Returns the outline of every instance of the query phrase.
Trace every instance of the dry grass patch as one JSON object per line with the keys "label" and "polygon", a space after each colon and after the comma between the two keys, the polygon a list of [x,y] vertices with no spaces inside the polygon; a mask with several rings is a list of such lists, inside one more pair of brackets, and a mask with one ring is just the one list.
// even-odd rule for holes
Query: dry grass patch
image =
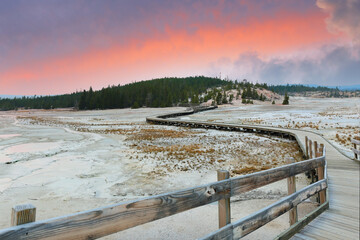
{"label": "dry grass patch", "polygon": [[132,135],[128,137],[128,140],[139,141],[145,140],[150,141],[155,139],[168,138],[184,138],[189,136],[190,135],[196,134],[196,133],[189,131],[179,130],[181,131],[175,130],[163,129],[147,128],[143,128],[136,132]]}

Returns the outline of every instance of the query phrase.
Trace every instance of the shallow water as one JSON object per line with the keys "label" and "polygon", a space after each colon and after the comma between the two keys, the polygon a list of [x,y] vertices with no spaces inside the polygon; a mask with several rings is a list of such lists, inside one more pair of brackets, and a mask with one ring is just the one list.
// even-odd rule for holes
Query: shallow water
{"label": "shallow water", "polygon": [[21,134],[2,134],[4,135],[0,135],[0,139],[6,139],[14,137],[21,136]]}
{"label": "shallow water", "polygon": [[42,152],[57,148],[61,145],[60,144],[56,142],[43,142],[39,143],[31,143],[21,144],[9,147],[5,149],[5,152],[8,154],[21,153],[31,153]]}

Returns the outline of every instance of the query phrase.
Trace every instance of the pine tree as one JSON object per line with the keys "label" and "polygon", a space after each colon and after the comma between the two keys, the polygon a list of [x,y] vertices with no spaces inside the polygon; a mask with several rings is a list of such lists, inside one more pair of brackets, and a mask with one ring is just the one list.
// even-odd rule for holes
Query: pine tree
{"label": "pine tree", "polygon": [[222,95],[220,91],[217,95],[216,100],[217,105],[221,105],[222,103]]}
{"label": "pine tree", "polygon": [[234,99],[234,95],[232,94],[230,94],[229,99],[229,103],[232,103],[233,99]]}
{"label": "pine tree", "polygon": [[288,105],[289,103],[289,97],[287,93],[288,92],[285,92],[285,96],[282,104],[284,105]]}

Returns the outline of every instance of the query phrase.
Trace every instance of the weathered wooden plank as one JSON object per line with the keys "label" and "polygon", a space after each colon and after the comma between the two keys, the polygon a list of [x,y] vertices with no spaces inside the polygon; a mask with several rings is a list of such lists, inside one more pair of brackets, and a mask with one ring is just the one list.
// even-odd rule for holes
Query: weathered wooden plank
{"label": "weathered wooden plank", "polygon": [[22,205],[18,205],[13,207],[12,209],[11,222],[11,226],[15,226],[24,224],[32,222],[34,222],[36,218],[36,208],[31,204],[24,204]]}
{"label": "weathered wooden plank", "polygon": [[344,228],[349,228],[353,230],[355,230],[359,232],[360,228],[360,226],[355,222],[353,218],[346,217],[344,216],[340,216],[336,214],[326,214],[328,215],[323,214],[318,217],[318,218],[322,220],[323,222],[328,223],[326,222],[332,223],[335,225],[337,225]]}
{"label": "weathered wooden plank", "polygon": [[310,223],[311,221],[317,217],[322,213],[329,208],[329,203],[328,201],[326,202],[308,214],[295,224],[275,238],[277,240],[285,240],[290,238],[295,234],[300,231],[303,227]]}
{"label": "weathered wooden plank", "polygon": [[313,239],[339,239],[337,240],[344,239],[355,239],[353,238],[348,238],[345,236],[341,234],[336,232],[336,228],[335,231],[335,232],[330,231],[321,229],[316,227],[316,224],[311,224],[307,226],[302,230],[302,233],[313,237]]}
{"label": "weathered wooden plank", "polygon": [[[295,176],[292,176],[288,178],[287,179],[288,195],[290,195],[296,192],[296,185]],[[297,207],[296,206],[290,210],[289,213],[289,222],[290,226],[294,224],[298,221]],[[295,162],[294,158],[290,158],[286,161],[288,161],[288,163],[293,163]]]}
{"label": "weathered wooden plank", "polygon": [[343,224],[340,222],[336,222],[326,219],[318,218],[317,221],[317,227],[322,228],[332,228],[339,232],[345,231],[343,232],[346,236],[346,233],[359,233],[359,229],[354,228],[348,225]]}
{"label": "weathered wooden plank", "polygon": [[248,216],[226,226],[227,227],[218,230],[202,239],[218,239],[215,237],[224,233],[221,231],[229,232],[229,225],[233,226],[233,239],[238,239],[250,233],[269,222],[288,211],[295,206],[296,206],[306,199],[327,187],[326,179],[320,181],[310,185],[295,193],[286,197],[281,200],[274,203],[267,207]]}
{"label": "weathered wooden plank", "polygon": [[0,230],[0,239],[15,239],[25,237],[32,239],[42,238],[61,239],[92,239],[103,236],[152,221],[216,201],[230,196],[230,180],[225,180],[186,190],[155,196],[140,200],[110,206],[61,217],[22,225],[6,229]]}
{"label": "weathered wooden plank", "polygon": [[[299,233],[295,235],[290,239],[295,240],[314,240],[314,238],[306,236],[302,234]],[[287,238],[285,238],[285,240],[289,239]]]}
{"label": "weathered wooden plank", "polygon": [[325,155],[325,148],[324,144],[320,144],[320,152],[323,154],[321,155]]}
{"label": "weathered wooden plank", "polygon": [[313,141],[309,140],[309,158],[312,159],[313,158],[312,147],[312,142]]}
{"label": "weathered wooden plank", "polygon": [[325,157],[320,157],[318,158],[312,159],[283,166],[276,168],[270,169],[255,173],[250,174],[236,178],[231,178],[231,183],[232,195],[235,195],[249,191],[257,188],[280,180],[309,170],[314,169],[320,166],[324,166],[325,162]]}
{"label": "weathered wooden plank", "polygon": [[[225,198],[218,201],[218,206],[219,224],[219,228],[221,228],[230,223],[231,221],[230,199],[231,198]],[[218,169],[217,174],[218,181],[224,180],[229,178],[230,175],[228,171],[224,170],[219,170]]]}
{"label": "weathered wooden plank", "polygon": [[[324,166],[321,166],[317,168],[318,180],[320,180],[324,179],[324,168],[325,170]],[[326,199],[326,191],[324,190],[319,192],[319,198],[320,204],[321,204],[325,203]],[[322,152],[316,152],[316,157],[318,157],[322,156]]]}
{"label": "weathered wooden plank", "polygon": [[351,139],[351,143],[353,143],[357,145],[360,145],[360,140],[355,139]]}
{"label": "weathered wooden plank", "polygon": [[206,236],[200,239],[205,240],[233,240],[233,225],[231,224],[229,224],[224,227],[218,230],[213,232]]}

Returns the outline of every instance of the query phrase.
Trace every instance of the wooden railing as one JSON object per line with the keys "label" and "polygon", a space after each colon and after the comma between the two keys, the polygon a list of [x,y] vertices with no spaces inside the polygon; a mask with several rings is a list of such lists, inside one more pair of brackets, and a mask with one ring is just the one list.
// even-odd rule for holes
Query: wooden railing
{"label": "wooden railing", "polygon": [[[274,203],[269,206],[235,222],[229,224],[203,238],[203,240],[218,239],[239,239],[245,236],[281,215],[290,210],[289,219],[291,227],[286,231],[277,237],[277,239],[288,239],[296,233],[300,229],[322,212],[328,208],[328,202],[326,199],[327,178],[325,156],[325,149],[323,145],[319,145],[315,142],[308,141],[306,136],[306,148],[312,156],[313,153],[316,157],[304,162],[313,161],[316,159],[324,159],[324,163],[315,168],[309,168],[304,171],[316,170],[317,178],[318,180],[310,185],[298,191],[295,191],[296,188],[294,175],[288,177],[288,192],[290,195]],[[297,219],[297,205],[315,194],[319,194],[319,198],[320,205],[316,210],[309,214],[299,221]],[[314,146],[314,152],[311,147],[311,146]],[[294,166],[290,164],[286,166]]]}
{"label": "wooden railing", "polygon": [[354,139],[352,139],[351,142],[353,145],[352,151],[354,152],[354,156],[355,160],[360,160],[360,147],[358,150],[357,146],[360,146],[360,140]]}
{"label": "wooden railing", "polygon": [[[117,204],[61,217],[29,223],[0,230],[0,239],[17,239],[21,238],[40,239],[44,238],[59,239],[94,239],[100,237],[172,215],[197,207],[228,198],[295,175],[314,169],[325,168],[325,155],[311,159],[255,173],[234,178],[227,179],[220,181],[179,191],[164,194],[129,202]],[[327,179],[322,179],[301,190],[296,192],[264,209],[237,222],[229,224],[212,235],[205,238],[211,240],[215,234],[218,237],[231,233],[234,239],[244,236],[268,222],[295,207],[301,202],[313,195],[327,189]]]}

